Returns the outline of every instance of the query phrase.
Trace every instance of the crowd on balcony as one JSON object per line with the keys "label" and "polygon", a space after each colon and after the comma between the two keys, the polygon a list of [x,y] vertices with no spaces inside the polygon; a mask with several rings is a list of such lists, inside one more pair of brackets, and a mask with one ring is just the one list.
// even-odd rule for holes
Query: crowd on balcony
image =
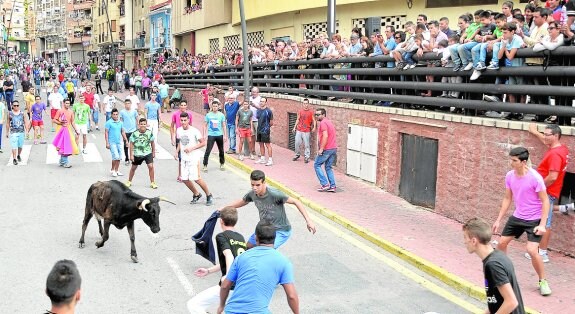
{"label": "crowd on balcony", "polygon": [[[544,63],[553,65],[553,58],[519,58],[516,54],[520,48],[531,48],[535,51],[552,50],[564,45],[572,45],[575,29],[575,3],[556,0],[549,0],[544,3],[532,1],[520,9],[511,1],[504,2],[500,12],[479,9],[471,13],[465,13],[459,16],[456,29],[451,29],[448,17],[429,17],[421,13],[415,22],[407,21],[401,30],[388,25],[384,30],[365,36],[360,29],[354,28],[349,37],[335,34],[330,38],[325,34],[320,34],[314,38],[307,38],[303,42],[277,40],[255,47],[249,47],[249,59],[251,63],[273,62],[281,66],[281,62],[290,60],[335,59],[350,57],[366,57],[385,56],[394,58],[387,62],[364,62],[361,67],[393,68],[407,72],[417,66],[428,67],[448,67],[462,75],[439,78],[426,76],[426,82],[460,83],[467,81],[493,82],[494,77],[481,77],[485,71],[497,71],[500,67],[527,66],[540,66]],[[205,55],[191,55],[184,49],[181,53],[177,50],[158,62],[161,73],[184,74],[219,71],[223,66],[239,65],[243,63],[242,49],[224,49]],[[547,84],[536,79],[516,76],[495,83],[518,84]],[[446,91],[435,96],[431,91],[421,91],[420,96],[427,97],[461,98],[460,92]],[[526,95],[505,95],[505,102],[527,102]],[[488,112],[487,115],[512,119],[523,119],[523,115]],[[549,102],[549,97],[532,96],[529,100],[533,103],[545,104]],[[420,57],[428,53],[437,54],[437,61],[420,61]],[[333,79],[344,80],[356,79],[350,75],[334,75]],[[353,67],[351,63],[334,63],[333,68]],[[486,101],[501,101],[497,96],[485,95]],[[535,117],[536,120],[553,119],[555,117]],[[382,101],[382,105],[390,104]],[[298,67],[305,68],[305,64]]]}

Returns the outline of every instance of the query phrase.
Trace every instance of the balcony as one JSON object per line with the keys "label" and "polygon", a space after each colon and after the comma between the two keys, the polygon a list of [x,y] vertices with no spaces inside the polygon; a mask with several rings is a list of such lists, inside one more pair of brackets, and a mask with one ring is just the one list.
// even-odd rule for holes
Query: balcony
{"label": "balcony", "polygon": [[86,42],[87,41],[89,42],[91,39],[91,33],[85,32],[83,33],[75,33],[75,34],[71,36],[67,36],[68,43],[74,44],[81,43],[82,41]]}
{"label": "balcony", "polygon": [[124,17],[125,15],[125,5],[123,1],[119,6],[119,13],[120,17]]}
{"label": "balcony", "polygon": [[94,2],[93,0],[73,0],[72,5],[73,3],[73,8],[76,10],[87,9],[91,9],[92,6]]}
{"label": "balcony", "polygon": [[131,50],[139,49],[137,50],[145,49],[149,49],[149,37],[140,37],[136,39],[124,41],[125,43],[124,45],[126,49],[133,49]]}

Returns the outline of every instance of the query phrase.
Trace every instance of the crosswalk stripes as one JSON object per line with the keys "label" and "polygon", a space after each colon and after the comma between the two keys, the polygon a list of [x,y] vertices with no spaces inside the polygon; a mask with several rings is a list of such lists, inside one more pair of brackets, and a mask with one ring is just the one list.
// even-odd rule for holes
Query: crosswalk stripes
{"label": "crosswalk stripes", "polygon": [[59,163],[60,157],[54,145],[50,144],[47,144],[46,164],[55,164]]}
{"label": "crosswalk stripes", "polygon": [[155,145],[156,149],[156,153],[155,155],[156,159],[163,160],[173,159],[174,158],[173,155],[168,152],[168,151],[158,144]]}
{"label": "crosswalk stripes", "polygon": [[[27,165],[29,157],[30,157],[31,149],[32,145],[23,145],[21,155],[20,153],[21,161],[22,162],[18,162],[18,165],[23,165],[23,166]],[[8,161],[7,166],[13,166],[13,160],[11,151],[9,151],[9,157]]]}
{"label": "crosswalk stripes", "polygon": [[85,150],[84,148],[85,153],[81,153],[84,162],[88,163],[93,162],[103,162],[102,156],[100,154],[95,144],[93,143],[87,143]]}

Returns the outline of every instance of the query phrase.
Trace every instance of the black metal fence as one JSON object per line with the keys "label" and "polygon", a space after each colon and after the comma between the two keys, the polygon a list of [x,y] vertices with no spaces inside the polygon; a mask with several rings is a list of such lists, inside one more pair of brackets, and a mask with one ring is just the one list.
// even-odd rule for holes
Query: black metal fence
{"label": "black metal fence", "polygon": [[[575,47],[561,47],[552,52],[534,52],[529,48],[519,50],[516,56],[521,58],[534,57],[543,58],[543,65],[512,67],[502,67],[498,70],[487,70],[475,81],[469,80],[473,71],[462,71],[454,72],[452,68],[430,65],[441,58],[435,53],[427,53],[417,60],[419,66],[413,69],[403,70],[386,67],[386,63],[394,60],[388,56],[336,59],[317,59],[297,61],[271,62],[250,65],[250,85],[258,87],[261,92],[280,93],[325,99],[332,97],[343,100],[376,105],[388,105],[414,109],[452,111],[467,115],[482,115],[489,111],[528,114],[535,114],[540,119],[555,115],[560,125],[571,125],[571,117],[575,116],[573,101],[575,97]],[[241,66],[229,66],[225,67],[210,67],[204,73],[192,74],[165,74],[166,81],[171,86],[191,88],[205,88],[206,83],[223,86],[235,85],[238,89],[243,90],[243,74]],[[496,96],[501,99],[506,95],[529,96],[529,103],[514,103],[498,101],[497,97],[487,97],[490,101],[483,100],[485,95]],[[522,77],[523,83],[516,85],[507,83],[507,77]],[[458,83],[441,82],[442,78],[459,77]],[[443,95],[448,91],[457,97],[437,97]],[[552,98],[554,106],[549,105]]]}

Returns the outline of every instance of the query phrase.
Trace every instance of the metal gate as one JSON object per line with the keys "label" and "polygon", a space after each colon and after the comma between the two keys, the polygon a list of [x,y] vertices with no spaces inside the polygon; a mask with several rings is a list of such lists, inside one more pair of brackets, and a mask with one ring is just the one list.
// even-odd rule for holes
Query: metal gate
{"label": "metal gate", "polygon": [[400,196],[413,204],[430,208],[434,208],[436,196],[437,165],[438,157],[438,140],[407,134],[402,134],[402,144],[401,171],[399,191]]}
{"label": "metal gate", "polygon": [[296,120],[297,118],[297,114],[295,113],[288,113],[288,149],[295,151],[295,133],[292,132],[297,122]]}

